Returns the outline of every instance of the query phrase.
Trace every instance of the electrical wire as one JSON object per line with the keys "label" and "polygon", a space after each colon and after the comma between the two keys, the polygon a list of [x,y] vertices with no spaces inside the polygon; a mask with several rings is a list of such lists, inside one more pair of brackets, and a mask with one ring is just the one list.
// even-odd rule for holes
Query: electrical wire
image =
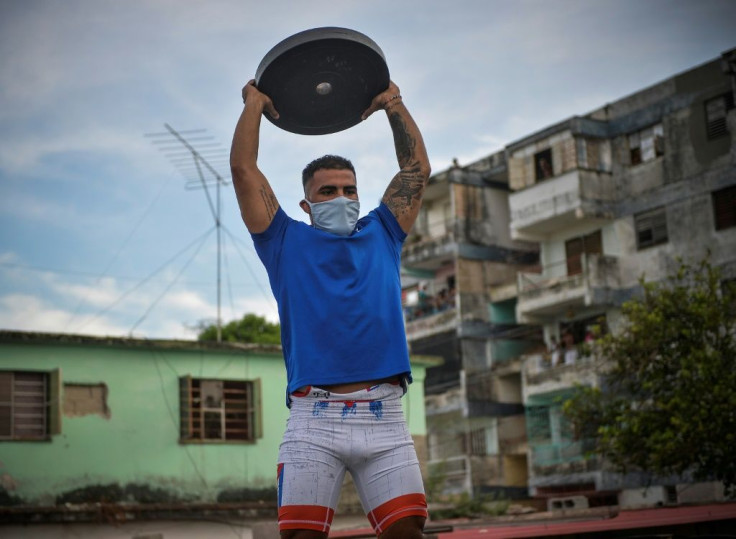
{"label": "electrical wire", "polygon": [[[60,275],[76,275],[86,277],[98,277],[99,273],[46,267],[8,262],[0,262],[0,267],[19,269],[38,272],[43,272]],[[119,281],[137,281],[141,280],[141,276],[104,275]],[[204,286],[211,287],[211,281],[181,281],[181,283],[190,286],[196,286],[200,287]],[[250,283],[246,284],[233,284],[232,287],[235,288],[250,286]],[[158,282],[157,280],[151,279],[150,283]]]}
{"label": "electrical wire", "polygon": [[258,280],[248,261],[238,247],[237,242],[237,238],[230,232],[228,228],[223,225],[222,228],[231,239],[236,250],[245,264],[247,269],[254,281],[261,291],[266,299],[268,299],[272,309],[274,309],[274,311],[278,316],[278,311],[273,308],[272,295],[268,292],[265,289]]}
{"label": "electrical wire", "polygon": [[216,228],[212,228],[202,239],[194,252],[177,274],[164,290],[152,303],[142,316],[138,319],[129,332],[132,337],[132,333],[139,324],[142,323],[151,311],[158,303],[169,291],[178,280],[183,273],[189,266],[201,249],[207,238]]}
{"label": "electrical wire", "polygon": [[[170,175],[168,179],[164,182],[139,219],[104,269],[98,276],[94,286],[99,284],[103,277],[107,276],[108,272],[123,251],[160,197],[173,176]],[[81,298],[72,314],[65,325],[64,332],[66,332],[76,317],[85,299]]]}
{"label": "electrical wire", "polygon": [[142,280],[137,283],[136,285],[125,292],[113,302],[93,316],[87,320],[77,328],[77,331],[81,331],[84,327],[104,314],[121,302],[122,300],[148,282],[152,277],[164,269],[170,263],[177,258],[203,237],[211,234],[214,229],[214,226],[202,235],[196,238],[155,270]]}

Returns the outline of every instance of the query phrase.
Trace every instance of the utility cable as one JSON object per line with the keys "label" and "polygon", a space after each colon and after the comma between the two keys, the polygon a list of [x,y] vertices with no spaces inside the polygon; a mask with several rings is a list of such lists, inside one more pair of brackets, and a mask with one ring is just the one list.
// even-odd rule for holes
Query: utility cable
{"label": "utility cable", "polygon": [[[161,187],[130,232],[110,261],[95,281],[94,286],[97,286],[106,275],[139,228],[161,196],[164,190],[171,180],[173,176],[170,175],[167,180],[163,183]],[[74,311],[69,318],[64,329],[65,333],[76,317],[85,299],[81,298]]]}
{"label": "utility cable", "polygon": [[[180,435],[180,427],[177,422],[177,418],[167,397],[166,392],[164,379],[158,363],[158,355],[161,355],[164,361],[170,368],[176,372],[163,355],[158,352],[153,352],[154,360],[153,362],[157,372],[160,383],[160,387],[163,399],[172,421],[173,426],[177,435]],[[201,481],[205,488],[209,488],[206,479],[200,471],[197,465],[189,451],[189,449],[185,444],[184,449],[195,473]]]}
{"label": "utility cable", "polygon": [[[83,277],[98,277],[100,273],[94,272],[89,272],[54,268],[8,262],[0,262],[0,267],[5,268],[20,269],[29,271],[40,272],[63,275],[77,275]],[[110,275],[105,275],[120,281],[138,281],[142,278],[140,276]],[[211,281],[188,280],[181,283],[191,286],[211,286]],[[232,288],[237,288],[246,286],[246,284],[234,284]]]}
{"label": "utility cable", "polygon": [[169,291],[178,280],[183,273],[189,266],[201,249],[207,238],[215,228],[211,228],[209,232],[202,237],[199,244],[191,256],[173,279],[164,290],[152,303],[140,318],[136,322],[129,331],[129,333],[132,337],[132,333],[140,323],[142,323],[151,311],[158,303]]}
{"label": "utility cable", "polygon": [[78,332],[92,321],[95,320],[107,312],[121,302],[126,297],[138,289],[142,286],[158,273],[163,270],[166,266],[185,252],[198,241],[210,234],[214,230],[214,226],[202,235],[196,238],[163,264],[142,280],[140,281],[133,287],[124,293],[112,303],[90,318],[77,328]]}
{"label": "utility cable", "polygon": [[[237,242],[237,238],[230,232],[228,228],[223,225],[222,228],[231,239],[236,250],[241,257],[245,264],[251,276],[256,284],[264,295],[269,301],[269,303],[273,309],[273,304],[271,303],[272,297],[264,288],[259,281],[252,269],[246,258],[238,247]],[[278,315],[278,312],[275,313]]]}

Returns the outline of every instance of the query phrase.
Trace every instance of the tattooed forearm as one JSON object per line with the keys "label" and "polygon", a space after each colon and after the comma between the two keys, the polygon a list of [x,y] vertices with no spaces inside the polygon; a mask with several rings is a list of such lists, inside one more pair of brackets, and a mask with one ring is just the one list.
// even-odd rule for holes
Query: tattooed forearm
{"label": "tattooed forearm", "polygon": [[431,171],[427,154],[421,134],[415,122],[398,94],[398,89],[394,87],[395,93],[384,106],[393,135],[395,150],[400,170],[390,183],[384,194],[382,201],[391,211],[404,231],[408,233],[416,219],[421,206],[423,194]]}
{"label": "tattooed forearm", "polygon": [[403,117],[397,112],[389,112],[389,121],[392,129],[397,156],[400,167],[406,166],[413,157],[416,145],[416,141],[410,132]]}

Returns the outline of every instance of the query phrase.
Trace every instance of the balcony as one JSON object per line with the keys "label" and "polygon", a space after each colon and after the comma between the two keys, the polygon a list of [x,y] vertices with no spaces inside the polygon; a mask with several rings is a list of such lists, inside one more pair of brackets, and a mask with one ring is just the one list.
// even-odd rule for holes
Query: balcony
{"label": "balcony", "polygon": [[425,395],[425,412],[428,417],[450,413],[465,413],[466,406],[465,401],[465,393],[463,387],[454,387],[444,392],[433,395]]}
{"label": "balcony", "polygon": [[597,386],[601,375],[605,368],[601,363],[598,356],[595,352],[591,355],[584,355],[584,349],[581,345],[577,345],[565,353],[561,363],[555,364],[550,354],[530,354],[523,357],[524,363],[523,373],[524,381],[524,401],[528,404],[529,400],[566,391],[579,385]]}
{"label": "balcony", "polygon": [[455,241],[454,234],[450,233],[451,228],[448,224],[445,228],[448,232],[441,234],[434,233],[430,236],[422,236],[417,234],[411,237],[404,245],[402,252],[402,263],[405,267],[410,268],[434,271],[441,266],[456,257],[458,247]]}
{"label": "balcony", "polygon": [[[541,467],[557,466],[561,464],[591,459],[590,452],[595,449],[595,444],[593,440],[585,440],[563,440],[557,443],[530,443],[532,465],[536,468]],[[596,469],[598,463],[594,461],[593,466],[588,466],[588,468]]]}
{"label": "balcony", "polygon": [[499,420],[498,429],[498,436],[499,452],[504,455],[519,454],[526,454],[528,447],[527,443],[526,422],[525,416],[522,412],[520,415],[505,417]]}
{"label": "balcony", "polygon": [[568,275],[568,261],[546,265],[541,273],[519,272],[517,276],[518,295],[517,310],[517,319],[522,323],[543,322],[545,318],[552,318],[567,310],[598,305],[607,305],[612,303],[612,292],[622,287],[618,258],[600,254],[583,254],[580,258],[581,272]]}
{"label": "balcony", "polygon": [[457,318],[458,312],[454,306],[451,306],[437,313],[423,316],[422,317],[410,320],[408,316],[405,326],[406,335],[408,340],[412,341],[436,334],[448,331],[455,330],[458,322]]}
{"label": "balcony", "polygon": [[612,218],[616,192],[611,173],[576,169],[557,177],[540,182],[523,190],[510,194],[509,201],[511,220],[510,226],[512,239],[532,241],[543,241],[551,234],[573,225],[583,218],[604,222]]}

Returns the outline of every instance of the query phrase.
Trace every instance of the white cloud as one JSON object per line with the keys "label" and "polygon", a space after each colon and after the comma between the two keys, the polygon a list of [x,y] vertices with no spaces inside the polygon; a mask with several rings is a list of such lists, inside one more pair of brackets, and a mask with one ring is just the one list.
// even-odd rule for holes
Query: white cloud
{"label": "white cloud", "polygon": [[[72,314],[35,296],[26,294],[9,294],[0,297],[0,327],[6,329],[48,332],[63,332]],[[87,327],[85,333],[99,335],[120,335],[125,334],[125,329],[104,317],[96,320]]]}
{"label": "white cloud", "polygon": [[[114,278],[108,277],[103,277],[94,281],[92,284],[79,284],[62,281],[54,274],[46,273],[43,277],[47,285],[58,295],[83,304],[87,308],[93,307],[98,309],[107,307],[117,301],[123,294]],[[140,300],[136,301],[140,306]]]}
{"label": "white cloud", "polygon": [[[729,23],[736,17],[734,0],[699,2],[672,0],[590,2],[586,0],[530,1],[466,0],[461,6],[437,0],[342,2],[315,0],[310,2],[219,0],[203,3],[164,0],[144,3],[37,0],[33,2],[6,2],[0,24],[0,264],[1,324],[61,331],[68,325],[72,331],[94,316],[81,331],[126,334],[163,291],[189,254],[185,254],[151,282],[117,300],[190,240],[212,224],[202,192],[186,193],[178,171],[144,133],[163,130],[164,121],[181,130],[203,128],[227,149],[241,108],[240,88],[253,74],[263,55],[280,40],[305,28],[330,25],[354,28],[373,38],[385,52],[391,72],[423,132],[435,173],[448,168],[455,156],[465,165],[547,126],[592,109],[715,56],[735,44]],[[261,133],[260,164],[290,216],[306,220],[297,205],[302,196],[299,173],[308,160],[326,153],[339,153],[354,160],[366,212],[381,197],[396,168],[390,128],[380,113],[363,124],[332,136],[308,137],[285,133],[264,120]],[[135,333],[159,337],[187,335],[186,325],[215,315],[214,254],[203,250],[177,284],[155,305]],[[263,269],[251,250],[244,261],[231,255],[229,271],[249,284],[236,283],[232,301],[223,288],[223,318],[230,320],[250,311],[277,319]],[[231,186],[223,192],[224,225],[247,244],[251,242],[240,220]],[[10,264],[28,264],[50,269],[53,273],[28,271]]]}

